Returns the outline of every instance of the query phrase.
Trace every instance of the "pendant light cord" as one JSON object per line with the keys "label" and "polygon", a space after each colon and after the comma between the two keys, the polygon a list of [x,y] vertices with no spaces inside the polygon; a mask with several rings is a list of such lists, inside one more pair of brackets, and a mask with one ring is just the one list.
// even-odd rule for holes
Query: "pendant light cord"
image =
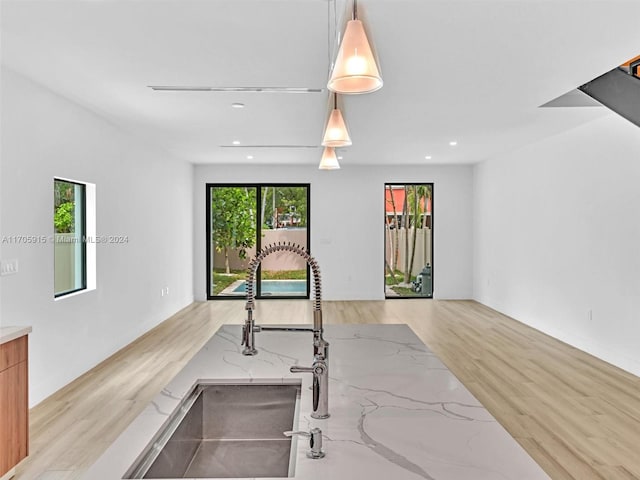
{"label": "pendant light cord", "polygon": [[331,58],[332,54],[331,47],[331,7],[330,2],[327,2],[327,47],[328,59],[329,73],[331,70]]}
{"label": "pendant light cord", "polygon": [[[333,67],[334,49],[339,43],[337,19],[337,8],[336,6],[337,0],[329,0],[327,3],[327,44],[328,66],[328,72],[330,76]],[[333,17],[332,19],[331,5],[333,5]]]}
{"label": "pendant light cord", "polygon": [[[333,53],[332,48],[332,44],[331,37],[332,39],[331,24],[331,4],[333,4],[333,22],[334,26],[333,33],[333,37],[337,39],[337,11],[336,6],[337,0],[331,0],[327,2],[327,43],[329,74],[330,75],[333,67],[332,62]],[[334,109],[337,109],[337,95],[334,91]]]}

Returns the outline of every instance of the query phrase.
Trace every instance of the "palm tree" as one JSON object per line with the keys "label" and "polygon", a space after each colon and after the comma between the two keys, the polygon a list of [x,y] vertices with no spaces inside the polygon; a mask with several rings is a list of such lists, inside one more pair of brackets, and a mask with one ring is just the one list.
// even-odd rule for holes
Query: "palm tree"
{"label": "palm tree", "polygon": [[[388,259],[385,253],[385,267],[389,273],[394,282],[396,281],[393,260],[393,253],[392,255],[393,247],[393,241],[391,233],[390,222],[385,210],[385,225],[388,236],[389,251],[390,253]],[[386,204],[385,209],[386,211]]]}
{"label": "palm tree", "polygon": [[415,258],[415,254],[417,235],[417,228],[420,212],[419,210],[420,206],[418,194],[417,185],[413,185],[410,193],[412,194],[413,216],[413,230],[412,247],[410,260],[409,265],[408,272],[405,272],[405,282],[408,283],[410,276],[412,272]]}
{"label": "palm tree", "polygon": [[411,273],[409,269],[409,222],[409,207],[408,200],[409,190],[408,185],[404,184],[404,189],[403,214],[403,223],[405,235],[404,236],[405,243],[404,254],[404,283],[407,284],[409,283]]}
{"label": "palm tree", "polygon": [[[431,198],[431,190],[429,185],[412,185],[412,189],[409,193],[409,204],[413,206],[413,233],[412,248],[408,271],[409,271],[409,276],[413,269],[415,256],[417,233],[418,223],[421,215],[423,214],[422,229],[426,228],[426,208],[428,200]],[[424,253],[424,258],[427,258],[426,246],[427,246],[426,238],[423,239]],[[408,282],[407,273],[405,273],[405,281]]]}
{"label": "palm tree", "polygon": [[[392,242],[393,251],[393,255],[391,259],[391,266],[394,270],[398,263],[399,249],[399,220],[394,198],[392,186],[388,184],[388,188],[394,216],[395,228],[395,242],[396,243]],[[386,217],[386,211],[385,214]]]}
{"label": "palm tree", "polygon": [[[418,188],[418,193],[423,200],[424,206],[424,212],[422,224],[422,228],[426,230],[427,224],[427,217],[426,212],[428,203],[432,198],[432,190],[431,185],[420,185]],[[424,253],[424,259],[428,259],[427,249],[426,232],[425,230],[425,236],[423,241]]]}

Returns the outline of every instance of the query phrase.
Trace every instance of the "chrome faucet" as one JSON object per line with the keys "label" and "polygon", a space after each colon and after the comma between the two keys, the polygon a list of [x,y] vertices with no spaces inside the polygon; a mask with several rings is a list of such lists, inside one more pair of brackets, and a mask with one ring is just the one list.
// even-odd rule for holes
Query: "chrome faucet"
{"label": "chrome faucet", "polygon": [[[328,418],[328,369],[329,355],[328,350],[329,344],[323,337],[323,325],[321,305],[321,281],[318,263],[303,247],[289,242],[285,244],[280,242],[263,247],[251,261],[247,271],[246,288],[246,304],[247,316],[242,332],[243,355],[255,355],[259,352],[255,347],[255,333],[263,331],[313,331],[313,362],[311,367],[292,366],[289,370],[293,373],[313,373],[313,410],[311,417],[319,419]],[[263,259],[274,252],[286,251],[295,253],[304,258],[312,270],[314,291],[313,328],[285,326],[257,326],[253,317],[255,305],[254,283],[257,269]]]}
{"label": "chrome faucet", "polygon": [[312,402],[313,410],[310,417],[320,419],[329,418],[328,407],[328,364],[325,360],[316,355],[311,367],[303,367],[295,365],[289,368],[291,373],[310,373],[313,375],[312,394]]}

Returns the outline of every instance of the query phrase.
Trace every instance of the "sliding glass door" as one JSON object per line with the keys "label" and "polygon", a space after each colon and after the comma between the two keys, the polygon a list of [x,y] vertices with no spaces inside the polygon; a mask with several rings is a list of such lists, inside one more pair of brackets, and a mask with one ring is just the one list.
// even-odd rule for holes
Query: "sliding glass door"
{"label": "sliding glass door", "polygon": [[[279,242],[297,244],[309,250],[308,208],[309,198],[309,187],[297,185],[270,185],[261,187],[261,219],[262,233],[261,238],[263,246]],[[260,293],[261,297],[270,296],[285,296],[304,297],[308,298],[309,286],[308,268],[306,262],[303,258],[289,252],[276,252],[265,258],[261,265],[260,286]]]}
{"label": "sliding glass door", "polygon": [[258,226],[257,219],[257,187],[247,185],[216,185],[207,187],[208,225],[208,248],[209,296],[223,295],[228,296],[243,296],[242,286],[242,280],[250,259],[254,255],[256,250]]}
{"label": "sliding glass door", "polygon": [[[309,184],[207,184],[207,286],[208,298],[242,298],[245,294],[245,282],[247,270],[250,261],[260,249],[267,245],[280,242],[297,244],[308,250],[310,246],[309,225]],[[266,257],[257,272],[255,289],[258,298],[309,298],[309,269],[303,259],[289,252],[276,252]]]}
{"label": "sliding glass door", "polygon": [[385,210],[384,214],[385,236],[385,298],[429,297],[433,297],[433,183],[422,183],[392,184],[385,184]]}

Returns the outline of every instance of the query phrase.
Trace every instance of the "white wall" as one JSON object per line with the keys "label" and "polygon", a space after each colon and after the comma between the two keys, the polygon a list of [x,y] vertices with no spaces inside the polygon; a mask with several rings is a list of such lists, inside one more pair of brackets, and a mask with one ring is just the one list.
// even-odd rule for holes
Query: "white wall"
{"label": "white wall", "polygon": [[475,299],[555,337],[636,374],[640,374],[640,235],[640,129],[617,115],[612,114],[586,125],[476,166],[474,173],[474,295]]}
{"label": "white wall", "polygon": [[[97,290],[56,301],[53,297],[54,265],[53,245],[3,244],[2,258],[18,258],[20,271],[16,275],[0,277],[2,289],[0,319],[2,325],[33,325],[30,340],[30,404],[37,403],[193,300],[193,255],[192,192],[193,166],[174,160],[163,152],[143,144],[96,115],[15,73],[2,69],[1,202],[2,236],[53,234],[53,177],[57,176],[95,183],[97,196],[97,235],[128,235],[128,244],[97,245]],[[161,297],[161,288],[169,286],[169,296]]]}
{"label": "white wall", "polygon": [[232,166],[195,166],[194,222],[195,228],[194,285],[196,300],[206,299],[205,206],[205,183],[244,182],[311,183],[311,249],[320,266],[322,275],[323,300],[367,300],[384,298],[383,278],[384,270],[384,182],[434,182],[434,298],[470,298],[472,293],[472,244],[471,233],[472,168],[467,166],[395,167],[352,167],[345,160],[340,171],[319,171],[316,166]]}

